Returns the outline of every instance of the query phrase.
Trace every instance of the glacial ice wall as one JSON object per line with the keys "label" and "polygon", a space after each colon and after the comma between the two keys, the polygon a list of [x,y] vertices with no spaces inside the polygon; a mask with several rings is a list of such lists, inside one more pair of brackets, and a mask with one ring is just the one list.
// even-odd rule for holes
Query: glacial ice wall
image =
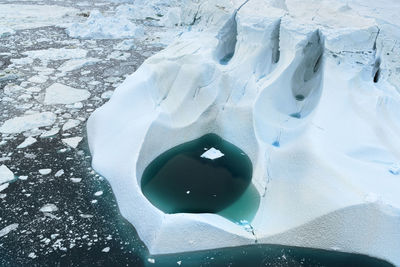
{"label": "glacial ice wall", "polygon": [[[310,247],[366,254],[400,264],[400,112],[400,41],[399,20],[394,13],[393,6],[400,6],[396,1],[384,1],[380,4],[342,1],[252,0],[246,2],[216,1],[192,2],[181,7],[181,24],[190,23],[202,30],[189,30],[167,48],[149,59],[117,89],[109,102],[94,113],[88,121],[88,135],[94,168],[109,180],[116,196],[121,212],[135,227],[152,254],[169,253],[257,243],[270,243]],[[251,223],[252,231],[215,214],[165,214],[150,204],[140,189],[140,180],[145,167],[161,153],[179,144],[195,139],[207,133],[215,133],[242,149],[251,159],[254,171],[252,181],[261,198],[257,214]]]}

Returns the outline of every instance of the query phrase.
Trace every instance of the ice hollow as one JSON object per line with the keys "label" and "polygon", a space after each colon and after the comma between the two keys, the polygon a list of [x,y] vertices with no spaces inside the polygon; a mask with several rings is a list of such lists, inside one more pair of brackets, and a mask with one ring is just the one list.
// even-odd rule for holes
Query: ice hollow
{"label": "ice hollow", "polygon": [[[177,146],[161,154],[146,167],[141,180],[141,187],[144,194],[156,207],[167,213],[216,213],[221,211],[229,206],[239,199],[246,190],[251,181],[252,167],[250,160],[240,149],[217,136],[213,134],[208,134],[200,138]],[[253,207],[242,207],[250,209]]]}
{"label": "ice hollow", "polygon": [[[89,144],[93,157],[93,165],[111,184],[123,216],[134,225],[140,236],[153,254],[170,253],[260,243],[270,243],[360,253],[388,260],[396,265],[400,265],[400,177],[393,169],[400,161],[400,75],[397,70],[400,32],[390,25],[400,25],[392,16],[371,19],[381,15],[356,4],[350,6],[339,1],[308,1],[307,5],[300,1],[288,0],[283,4],[273,1],[252,0],[234,5],[222,0],[227,14],[214,13],[204,14],[207,18],[215,14],[221,22],[210,25],[207,30],[186,32],[173,44],[149,59],[117,89],[109,102],[95,112],[88,121]],[[212,132],[241,149],[251,160],[253,169],[250,186],[225,214],[205,213],[167,213],[151,203],[141,190],[141,180],[147,166],[160,155],[172,148],[203,136]],[[235,224],[227,214],[243,213],[247,223]],[[251,216],[244,214],[242,203],[253,203],[254,212]],[[382,12],[392,12],[384,7],[379,7]],[[199,10],[210,11],[210,5]],[[391,23],[382,23],[385,18]]]}

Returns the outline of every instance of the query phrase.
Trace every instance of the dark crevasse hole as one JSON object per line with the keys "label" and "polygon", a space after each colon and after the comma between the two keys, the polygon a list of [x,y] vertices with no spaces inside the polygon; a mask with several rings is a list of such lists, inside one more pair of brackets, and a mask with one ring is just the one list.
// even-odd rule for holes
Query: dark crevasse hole
{"label": "dark crevasse hole", "polygon": [[380,68],[381,62],[380,58],[377,58],[374,65],[373,70],[373,79],[374,83],[377,83],[379,81],[381,70]]}
{"label": "dark crevasse hole", "polygon": [[305,96],[301,94],[297,94],[296,96],[295,94],[295,99],[298,101],[303,101],[305,98]]}
{"label": "dark crevasse hole", "polygon": [[375,74],[374,77],[373,81],[375,82],[373,83],[377,83],[379,81],[380,75],[380,69],[378,69]]}
{"label": "dark crevasse hole", "polygon": [[227,65],[234,55],[235,50],[237,41],[237,32],[236,11],[225,24],[218,33],[217,37],[219,41],[218,45],[216,49],[215,55],[217,59],[221,65]]}
{"label": "dark crevasse hole", "polygon": [[274,30],[272,34],[272,63],[275,64],[279,62],[280,58],[280,49],[279,45],[280,35],[280,22],[277,27]]}
{"label": "dark crevasse hole", "polygon": [[216,213],[228,208],[226,212],[227,216],[238,220],[238,216],[232,215],[232,211],[228,207],[233,205],[237,200],[242,199],[238,205],[240,210],[246,210],[246,201],[250,199],[258,206],[253,196],[257,194],[249,186],[252,176],[252,164],[249,158],[242,150],[214,134],[207,134],[200,138],[177,146],[163,153],[151,162],[144,171],[141,182],[142,191],[152,204],[166,213]]}

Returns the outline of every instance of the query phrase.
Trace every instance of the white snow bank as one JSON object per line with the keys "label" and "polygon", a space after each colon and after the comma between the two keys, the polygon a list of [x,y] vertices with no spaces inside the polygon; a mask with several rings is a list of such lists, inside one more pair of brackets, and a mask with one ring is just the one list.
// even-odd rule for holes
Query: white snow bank
{"label": "white snow bank", "polygon": [[[271,243],[327,249],[339,248],[345,252],[365,254],[388,260],[396,265],[400,265],[400,180],[395,166],[400,160],[400,85],[394,80],[399,62],[396,40],[400,39],[400,32],[384,30],[384,23],[375,20],[373,11],[360,16],[356,5],[348,6],[340,1],[302,1],[288,0],[283,4],[276,1],[249,0],[237,13],[231,12],[240,5],[226,3],[226,10],[210,2],[207,6],[197,5],[212,26],[206,32],[187,32],[175,43],[149,59],[115,91],[110,101],[91,115],[88,124],[88,139],[93,158],[93,167],[109,180],[117,199],[121,212],[134,226],[152,254],[169,253],[259,243]],[[165,214],[150,203],[142,194],[140,184],[142,174],[146,166],[162,152],[210,132],[215,133],[242,149],[250,158],[253,164],[252,184],[260,195],[260,204],[254,219],[250,223],[251,231],[215,214]],[[390,60],[382,55],[394,53]]]}
{"label": "white snow bank", "polygon": [[107,17],[103,16],[101,12],[95,10],[91,12],[91,13],[88,19],[83,23],[75,23],[70,26],[66,29],[67,34],[71,37],[75,38],[92,39],[110,39],[133,38],[140,38],[144,36],[144,31],[142,27],[134,24],[126,18],[121,16],[115,16]]}
{"label": "white snow bank", "polygon": [[19,133],[40,127],[49,126],[53,125],[56,119],[56,114],[49,112],[43,112],[41,113],[37,113],[13,118],[6,121],[0,128],[0,133]]}

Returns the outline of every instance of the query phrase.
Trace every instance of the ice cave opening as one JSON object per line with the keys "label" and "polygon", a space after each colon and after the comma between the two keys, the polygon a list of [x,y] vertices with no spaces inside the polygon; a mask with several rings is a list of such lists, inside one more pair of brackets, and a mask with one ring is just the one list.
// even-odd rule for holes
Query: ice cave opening
{"label": "ice cave opening", "polygon": [[250,158],[239,148],[215,134],[207,134],[199,138],[176,146],[155,158],[144,170],[141,181],[142,192],[154,206],[166,213],[219,213],[223,216],[237,221],[251,219],[251,210],[258,208],[257,191],[251,185],[253,167]]}

